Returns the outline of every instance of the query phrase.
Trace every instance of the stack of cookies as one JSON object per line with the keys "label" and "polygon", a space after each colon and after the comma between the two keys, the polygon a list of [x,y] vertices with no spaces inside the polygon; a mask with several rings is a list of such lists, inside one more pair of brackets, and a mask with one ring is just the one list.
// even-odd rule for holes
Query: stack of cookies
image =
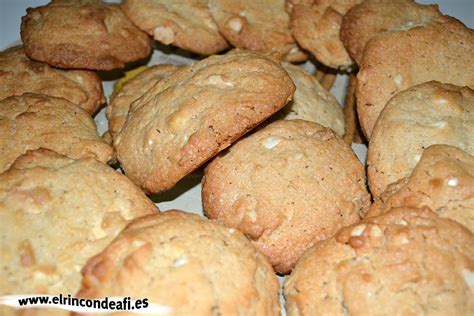
{"label": "stack of cookies", "polygon": [[[316,0],[231,1],[217,0],[124,0],[119,5],[93,0],[54,0],[47,5],[28,9],[21,21],[22,44],[0,52],[0,296],[28,294],[72,295],[85,298],[122,297],[147,298],[156,315],[281,315],[279,279],[285,278],[286,315],[474,315],[474,100],[473,31],[454,18],[442,14],[435,5],[421,5],[409,0],[322,1]],[[165,194],[190,177],[201,182],[202,215],[174,209],[161,212],[153,201],[163,201]],[[367,169],[351,147],[356,121],[328,90],[338,72],[353,73],[345,107],[355,106],[368,147]],[[151,53],[161,51],[190,54],[195,60],[189,64],[147,64]],[[66,309],[28,308],[28,315],[70,315]],[[109,129],[101,138],[93,117],[99,112],[106,115]],[[102,81],[105,77],[119,79],[113,93],[104,97]],[[294,64],[309,59],[325,72],[313,74]],[[0,304],[0,315],[22,315],[21,310]]]}

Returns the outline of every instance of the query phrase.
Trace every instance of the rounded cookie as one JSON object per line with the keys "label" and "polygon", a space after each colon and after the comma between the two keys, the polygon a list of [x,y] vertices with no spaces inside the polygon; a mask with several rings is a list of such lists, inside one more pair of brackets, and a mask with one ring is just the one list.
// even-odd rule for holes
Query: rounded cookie
{"label": "rounded cookie", "polygon": [[357,85],[356,89],[357,107],[361,126],[366,136],[370,138],[377,118],[387,103],[394,95],[415,85],[434,80],[446,83],[474,88],[474,64],[472,60],[472,53],[474,49],[474,31],[467,28],[456,19],[446,16],[442,16],[426,24],[403,31],[383,33],[371,38],[365,47],[357,77]]}
{"label": "rounded cookie", "polygon": [[364,48],[369,39],[380,33],[403,31],[416,27],[425,25],[434,19],[443,16],[436,5],[425,5],[419,4],[412,0],[394,0],[390,1],[382,0],[366,0],[350,9],[344,16],[340,32],[340,37],[350,55],[356,63],[360,64]]}
{"label": "rounded cookie", "polygon": [[113,136],[120,132],[126,120],[132,102],[139,98],[159,81],[175,72],[178,66],[167,64],[159,64],[151,67],[141,72],[125,83],[121,89],[115,92],[111,97],[110,103],[106,111],[106,116],[108,120],[109,130]]}
{"label": "rounded cookie", "polygon": [[17,46],[6,50],[0,53],[0,100],[10,96],[21,95],[24,93],[39,93],[64,98],[80,107],[89,113],[94,114],[97,110],[105,101],[103,93],[101,80],[95,72],[80,70],[70,70],[66,71],[50,67],[49,65],[31,60],[25,55],[23,47]]}
{"label": "rounded cookie", "polygon": [[[108,166],[90,158],[74,160],[45,149],[28,152],[18,158],[13,166],[7,171],[0,175],[0,263],[0,296],[9,295],[33,294],[74,295],[80,289],[81,269],[88,259],[102,250],[121,230],[133,218],[153,213],[158,211],[154,204],[127,178]],[[41,308],[33,311],[27,309],[28,315],[70,315],[66,310],[54,310]],[[0,315],[18,315],[18,311],[4,306],[0,306]]]}
{"label": "rounded cookie", "polygon": [[174,210],[148,216],[137,219],[127,226],[117,238],[103,251],[88,261],[83,270],[82,287],[77,296],[94,298],[122,296],[131,296],[136,299],[146,297],[150,305],[168,315],[280,315],[278,281],[267,261],[239,231],[226,228],[219,224],[194,214]]}
{"label": "rounded cookie", "polygon": [[291,98],[296,88],[287,73],[278,62],[268,56],[257,53],[236,50],[224,55],[216,55],[179,69],[173,74],[157,83],[134,103],[122,131],[113,139],[118,158],[127,175],[136,183],[150,192],[160,192],[171,188],[182,178],[232,143],[241,136],[283,107]]}
{"label": "rounded cookie", "polygon": [[379,197],[388,185],[408,176],[420,160],[423,149],[435,144],[444,144],[458,147],[470,154],[474,154],[474,97],[474,91],[467,87],[461,87],[435,82],[428,82],[401,92],[391,99],[379,117],[369,144],[367,161],[368,167],[368,178],[370,189],[375,198]]}
{"label": "rounded cookie", "polygon": [[446,145],[432,145],[423,151],[420,161],[410,175],[388,186],[387,190],[372,204],[367,216],[376,216],[388,212],[391,208],[400,207],[410,207],[417,208],[428,207],[441,216],[457,221],[465,226],[474,234],[474,157],[458,148]]}
{"label": "rounded cookie", "polygon": [[366,189],[364,168],[351,149],[329,129],[308,121],[300,120],[281,120],[273,123],[234,144],[228,152],[214,159],[205,169],[202,185],[202,194],[203,208],[206,215],[223,223],[227,226],[239,229],[248,236],[256,247],[266,255],[276,272],[284,274],[289,273],[304,251],[318,241],[329,237],[342,227],[358,222],[368,209],[370,204],[370,197]]}
{"label": "rounded cookie", "polygon": [[292,101],[290,102],[274,116],[277,118],[286,119],[301,119],[313,122],[332,129],[341,138],[344,134],[344,116],[341,107],[336,99],[332,94],[322,87],[318,80],[312,75],[304,70],[300,67],[287,63],[281,63],[290,76],[296,86],[296,90]]}
{"label": "rounded cookie", "polygon": [[208,0],[190,0],[186,1],[176,0],[124,0],[122,3],[122,8],[127,16],[141,29],[151,35],[157,40],[167,45],[171,44],[186,50],[203,55],[211,55],[219,52],[229,47],[229,45],[223,36],[219,32],[217,26],[211,17],[207,4]]}
{"label": "rounded cookie", "polygon": [[53,66],[63,68],[80,68],[98,70],[110,70],[123,67],[125,63],[134,61],[144,58],[151,52],[151,42],[148,36],[140,30],[127,18],[118,5],[112,4],[107,4],[97,0],[63,0],[61,1],[54,1],[45,6],[27,9],[27,14],[22,17],[21,30],[21,36],[25,49],[26,55],[35,60],[45,62]]}
{"label": "rounded cookie", "polygon": [[92,157],[102,162],[107,162],[112,158],[113,148],[105,143],[98,135],[94,121],[88,113],[63,98],[28,93],[21,96],[9,97],[0,101],[0,172],[6,170],[17,157],[29,150],[41,148],[50,149],[72,158]]}
{"label": "rounded cookie", "polygon": [[265,0],[261,1],[245,0],[209,0],[208,4],[212,17],[218,26],[219,30],[230,43],[237,48],[242,48],[262,52],[270,52],[276,50],[282,54],[284,60],[292,62],[303,61],[307,59],[307,55],[299,48],[291,34],[288,24],[290,18],[284,7],[284,0]]}
{"label": "rounded cookie", "polygon": [[352,65],[353,63],[348,53],[344,47],[339,37],[339,32],[344,14],[353,6],[361,2],[361,0],[344,0],[302,1],[287,1],[291,9],[291,19],[290,26],[292,33],[299,45],[314,54],[317,60],[329,67],[336,68],[346,68]]}
{"label": "rounded cookie", "polygon": [[333,237],[318,243],[304,254],[287,280],[284,287],[287,315],[424,315],[471,315],[474,308],[474,235],[461,225],[453,221],[439,217],[427,209],[421,210],[406,208],[399,208],[379,217],[369,218],[358,224],[343,228]]}

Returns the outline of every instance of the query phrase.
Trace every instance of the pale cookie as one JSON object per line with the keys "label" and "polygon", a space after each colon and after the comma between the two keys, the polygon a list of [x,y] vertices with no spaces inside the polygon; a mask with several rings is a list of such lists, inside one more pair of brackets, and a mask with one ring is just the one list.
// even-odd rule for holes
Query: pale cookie
{"label": "pale cookie", "polygon": [[346,144],[329,129],[308,121],[298,120],[281,120],[273,123],[234,144],[228,152],[216,158],[206,167],[202,184],[202,198],[204,211],[207,216],[223,223],[227,226],[239,229],[251,239],[255,247],[264,253],[277,272],[284,274],[289,273],[304,251],[320,240],[328,238],[341,228],[359,221],[369,208],[370,198],[366,188],[364,168],[350,147]]}
{"label": "pale cookie", "polygon": [[321,85],[315,77],[300,67],[287,63],[282,63],[283,66],[290,76],[296,87],[296,91],[292,100],[281,110],[275,116],[276,118],[287,119],[301,119],[313,122],[332,129],[341,138],[344,134],[344,116],[341,107],[335,97],[325,89]]}
{"label": "pale cookie", "polygon": [[134,102],[125,124],[120,133],[114,139],[118,157],[126,173],[134,182],[150,192],[160,192],[171,188],[181,179],[267,118],[279,110],[292,98],[295,88],[292,80],[278,62],[262,54],[237,50],[223,55],[216,55],[179,69],[173,74],[157,83],[136,102]]}
{"label": "pale cookie", "polygon": [[317,60],[329,67],[336,68],[346,68],[354,64],[339,37],[339,33],[344,14],[353,6],[361,2],[361,0],[341,0],[289,1],[286,2],[290,4],[288,10],[291,10],[291,21],[290,26],[292,33],[299,45],[314,54]]}
{"label": "pale cookie", "polygon": [[92,157],[102,162],[107,162],[112,158],[113,148],[105,143],[98,135],[94,121],[88,113],[63,98],[58,98],[44,95],[32,94],[24,94],[20,96],[9,97],[0,101],[0,173],[7,169],[17,157],[23,154],[28,150],[43,148],[50,149],[72,158]]}
{"label": "pale cookie", "polygon": [[122,8],[127,16],[141,29],[153,36],[156,40],[161,42],[166,45],[173,45],[189,51],[204,55],[211,55],[219,52],[229,47],[229,45],[223,36],[219,32],[217,26],[211,17],[207,4],[208,0],[189,0],[185,1],[179,0],[124,0],[122,3]]}
{"label": "pale cookie", "polygon": [[388,186],[387,190],[381,195],[380,200],[375,200],[366,216],[377,216],[387,212],[392,208],[405,206],[417,208],[428,207],[441,216],[454,220],[464,225],[474,233],[474,157],[456,147],[444,145],[433,145],[424,150],[420,161],[409,176]]}
{"label": "pale cookie", "polygon": [[[14,165],[0,176],[0,296],[8,295],[33,294],[75,295],[80,287],[81,269],[88,259],[102,250],[121,230],[131,219],[159,211],[154,204],[127,178],[110,167],[91,158],[74,160],[45,149],[28,152],[17,159]],[[20,315],[70,315],[66,310],[37,309],[33,310],[16,310],[0,305],[1,316]]]}
{"label": "pale cookie", "polygon": [[27,9],[27,14],[22,17],[21,30],[21,37],[25,47],[26,55],[33,59],[44,62],[56,67],[65,68],[81,68],[99,70],[110,70],[124,67],[125,63],[132,62],[144,58],[151,52],[151,42],[148,36],[140,30],[127,18],[118,5],[114,4],[107,4],[97,0],[62,0],[52,2],[45,6]]}
{"label": "pale cookie", "polygon": [[389,102],[377,121],[368,149],[368,177],[370,189],[375,198],[379,197],[388,185],[408,176],[420,160],[423,150],[431,145],[438,144],[444,144],[458,147],[470,155],[474,155],[474,95],[474,91],[467,87],[459,87],[433,81],[413,87],[398,94]]}
{"label": "pale cookie", "polygon": [[419,4],[412,0],[366,0],[355,6],[348,11],[344,17],[340,32],[340,37],[350,55],[356,63],[360,63],[365,45],[375,35],[386,32],[391,32],[404,31],[413,28],[425,25],[434,19],[443,16],[436,5],[425,5]]}
{"label": "pale cookie", "polygon": [[455,19],[447,16],[443,16],[427,24],[412,28],[405,31],[383,33],[374,37],[366,44],[357,77],[358,81],[356,90],[357,108],[361,126],[365,134],[369,139],[378,116],[390,99],[399,92],[418,84],[433,80],[460,86],[468,86],[474,89],[474,65],[473,61],[474,41],[474,32]]}
{"label": "pale cookie", "polygon": [[25,55],[23,47],[17,46],[6,50],[0,53],[0,100],[10,96],[21,95],[28,92],[33,93],[39,93],[64,98],[85,110],[90,114],[94,114],[97,110],[105,101],[102,89],[102,84],[100,79],[94,72],[81,70],[70,70],[66,71],[50,67],[49,65],[31,60]]}
{"label": "pale cookie", "polygon": [[212,16],[218,26],[219,30],[230,43],[237,48],[242,48],[262,52],[270,52],[275,50],[280,52],[285,60],[292,62],[303,61],[307,59],[307,55],[299,48],[292,36],[288,25],[290,18],[284,7],[284,0],[265,0],[261,1],[245,0],[209,0],[209,8]]}
{"label": "pale cookie", "polygon": [[[240,231],[228,229],[217,223],[193,214],[172,210],[160,214],[147,216],[137,219],[127,226],[115,240],[102,252],[88,261],[83,270],[82,288],[77,296],[94,298],[131,296],[136,299],[148,298],[150,309],[155,311],[154,315],[280,315],[279,288],[277,279],[267,261],[251,244]],[[120,315],[132,315],[132,313],[124,313]]]}
{"label": "pale cookie", "polygon": [[110,103],[106,111],[106,116],[108,120],[109,130],[113,136],[119,133],[125,122],[132,102],[139,98],[159,81],[175,72],[178,67],[173,65],[165,64],[153,66],[141,72],[125,83],[120,90],[116,91],[111,97]]}
{"label": "pale cookie", "polygon": [[287,316],[304,315],[392,315],[396,316],[409,315],[472,315],[474,308],[474,235],[459,223],[439,217],[427,209],[421,210],[406,208],[399,208],[379,217],[369,218],[357,224],[341,229],[334,237],[318,243],[304,254],[285,283],[284,290]]}

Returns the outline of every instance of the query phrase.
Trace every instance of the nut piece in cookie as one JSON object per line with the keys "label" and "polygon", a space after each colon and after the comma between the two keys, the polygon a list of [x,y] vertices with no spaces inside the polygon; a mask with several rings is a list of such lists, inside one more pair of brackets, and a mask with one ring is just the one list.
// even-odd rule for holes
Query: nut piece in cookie
{"label": "nut piece in cookie", "polygon": [[382,33],[370,39],[365,46],[357,78],[356,96],[357,100],[357,109],[361,125],[365,135],[370,139],[374,125],[379,115],[389,100],[399,92],[407,89],[415,85],[434,80],[460,86],[467,86],[474,90],[474,64],[472,60],[474,48],[474,31],[466,27],[459,21],[448,16],[442,16],[422,25],[402,31]]}
{"label": "nut piece in cookie", "polygon": [[107,107],[106,114],[109,125],[109,130],[113,136],[119,133],[125,123],[127,116],[131,106],[131,103],[139,98],[159,81],[175,72],[178,66],[167,64],[159,64],[142,71],[131,79],[126,82],[123,86],[112,95],[109,106]]}
{"label": "nut piece in cookie", "polygon": [[79,70],[62,70],[51,67],[44,63],[34,61],[30,59],[25,55],[23,47],[17,46],[6,50],[0,53],[0,100],[10,96],[21,95],[24,93],[39,93],[63,98],[75,104],[89,113],[93,115],[105,100],[103,93],[101,81],[97,74],[91,71]]}
{"label": "nut piece in cookie", "polygon": [[[47,294],[56,295],[68,293],[74,295],[80,289],[81,269],[88,259],[99,252],[134,218],[159,211],[142,191],[123,175],[106,165],[92,158],[85,158],[74,160],[45,149],[39,149],[20,156],[9,170],[0,175],[0,296],[27,294]],[[38,316],[43,315],[69,315],[69,311],[40,308],[35,310],[22,310],[25,314]],[[1,316],[18,315],[18,311],[0,304],[0,312]]]}
{"label": "nut piece in cookie", "polygon": [[107,248],[87,262],[82,271],[83,275],[82,286],[77,296],[92,298],[131,296],[133,300],[147,297],[151,308],[156,308],[156,315],[263,315],[276,316],[280,314],[278,281],[269,264],[265,259],[238,230],[228,228],[199,216],[175,210],[171,210],[160,214],[145,216],[137,219],[127,226]]}
{"label": "nut piece in cookie", "polygon": [[365,185],[365,176],[363,167],[349,146],[329,129],[308,121],[300,120],[281,120],[273,123],[234,144],[226,153],[216,158],[206,167],[202,185],[202,196],[204,212],[209,217],[244,232],[252,241],[255,247],[265,254],[276,271],[284,274],[289,273],[304,251],[318,241],[329,237],[342,227],[358,222],[368,209],[370,204],[370,198]]}
{"label": "nut piece in cookie", "polygon": [[434,19],[443,16],[436,5],[425,5],[419,4],[412,0],[366,0],[350,9],[344,17],[341,27],[340,34],[341,39],[350,55],[358,64],[360,63],[365,45],[373,37],[380,33],[403,31],[413,28],[425,25]]}
{"label": "nut piece in cookie", "polygon": [[458,223],[438,216],[428,209],[398,208],[378,217],[367,219],[359,223],[343,228],[333,237],[318,243],[304,254],[285,283],[284,291],[288,316],[299,315],[470,315],[474,307],[473,295],[474,257],[474,234]]}
{"label": "nut piece in cookie", "polygon": [[380,200],[375,200],[366,216],[376,216],[388,212],[391,208],[402,207],[412,207],[417,208],[428,207],[441,216],[454,220],[462,224],[474,233],[474,157],[456,147],[445,145],[433,145],[424,150],[419,163],[408,177],[388,186],[387,190],[381,195]]}
{"label": "nut piece in cookie", "polygon": [[458,147],[470,155],[474,154],[474,94],[474,90],[467,87],[459,87],[432,81],[416,86],[401,92],[391,99],[379,117],[369,144],[368,155],[368,178],[370,189],[376,200],[390,184],[409,176],[420,160],[424,149],[435,144],[444,144]]}
{"label": "nut piece in cookie", "polygon": [[216,55],[177,70],[171,75],[159,81],[138,100],[133,103],[124,126],[120,132],[113,140],[119,160],[126,173],[134,182],[150,192],[160,192],[171,188],[181,179],[283,107],[292,97],[295,90],[293,82],[281,65],[271,57],[258,53],[236,50],[223,55]]}
{"label": "nut piece in cookie", "polygon": [[148,36],[140,30],[127,18],[118,5],[114,4],[107,4],[97,0],[62,0],[52,2],[45,6],[27,9],[27,14],[22,17],[21,30],[21,36],[25,49],[26,55],[35,60],[41,61],[60,68],[80,68],[96,70],[110,70],[124,67],[125,63],[136,61],[146,57],[151,51],[151,42]]}
{"label": "nut piece in cookie", "polygon": [[122,8],[127,16],[141,29],[153,36],[155,40],[159,41],[166,45],[173,45],[189,51],[203,55],[211,55],[219,52],[229,47],[229,45],[223,36],[219,32],[217,26],[211,17],[207,4],[208,0],[189,0],[185,1],[179,0],[124,0],[122,4]]}
{"label": "nut piece in cookie", "polygon": [[280,52],[285,60],[291,62],[303,61],[307,59],[307,55],[299,47],[292,36],[288,25],[290,18],[284,7],[284,0],[265,0],[261,1],[245,0],[209,0],[209,7],[212,17],[218,26],[219,30],[223,35],[234,47],[247,49],[267,53],[275,50]]}
{"label": "nut piece in cookie", "polygon": [[299,45],[314,54],[317,60],[329,67],[336,68],[346,68],[352,65],[352,61],[348,53],[344,47],[339,37],[339,33],[344,14],[352,7],[362,1],[360,0],[335,0],[315,1],[309,0],[303,1],[287,0],[291,8],[291,21],[290,26],[292,33]]}
{"label": "nut piece in cookie", "polygon": [[0,101],[0,172],[6,170],[14,161],[17,157],[23,154],[28,150],[32,150],[40,148],[46,148],[75,159],[86,157],[90,157],[105,163],[111,159],[113,154],[113,148],[105,143],[99,136],[94,122],[88,113],[63,98],[28,93],[21,96],[12,96]]}

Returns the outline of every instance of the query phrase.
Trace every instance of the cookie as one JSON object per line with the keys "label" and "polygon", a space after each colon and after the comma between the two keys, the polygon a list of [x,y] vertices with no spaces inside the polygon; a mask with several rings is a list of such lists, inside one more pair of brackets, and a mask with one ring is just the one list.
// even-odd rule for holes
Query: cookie
{"label": "cookie", "polygon": [[366,0],[351,8],[344,16],[340,31],[340,37],[348,52],[355,62],[360,64],[364,48],[369,39],[378,34],[388,32],[394,32],[403,31],[428,24],[431,21],[442,16],[437,5],[425,5],[419,4],[412,0],[395,0],[391,1],[381,0]]}
{"label": "cookie", "polygon": [[342,110],[335,97],[325,89],[321,85],[315,77],[300,67],[287,63],[282,63],[283,66],[290,76],[296,86],[296,90],[292,101],[276,114],[275,118],[286,119],[301,119],[313,122],[332,129],[337,135],[342,137],[344,134],[344,118]]}
{"label": "cookie", "polygon": [[300,46],[314,54],[317,60],[329,67],[336,68],[346,68],[354,64],[339,37],[339,32],[344,14],[353,6],[361,2],[361,0],[348,0],[300,1],[294,1],[286,1],[290,3],[291,17],[290,27],[293,35]]}
{"label": "cookie", "polygon": [[474,93],[473,89],[434,82],[428,82],[401,92],[391,99],[379,117],[369,144],[368,155],[368,179],[371,192],[377,199],[388,185],[410,175],[422,156],[423,149],[435,144],[445,144],[460,148],[470,155],[474,154]]}
{"label": "cookie", "polygon": [[133,295],[131,299],[147,297],[150,305],[157,306],[167,315],[280,315],[279,286],[271,267],[265,259],[238,230],[226,228],[219,224],[196,215],[174,210],[147,216],[137,219],[127,226],[115,240],[103,251],[88,261],[82,271],[83,275],[82,286],[77,296],[95,298]]}
{"label": "cookie", "polygon": [[44,63],[34,61],[25,56],[23,47],[17,46],[6,50],[0,53],[0,100],[10,96],[21,95],[24,93],[39,93],[64,98],[80,107],[89,113],[94,114],[105,101],[102,89],[101,79],[94,72],[81,70],[72,70],[66,71],[51,67]]}
{"label": "cookie", "polygon": [[229,47],[229,45],[223,36],[219,32],[217,26],[211,17],[207,4],[208,0],[190,0],[186,1],[174,0],[150,0],[146,1],[136,0],[124,0],[122,4],[122,8],[127,16],[141,29],[151,35],[158,41],[166,45],[172,44],[185,50],[204,55],[211,55],[219,52]]}
{"label": "cookie", "polygon": [[112,158],[113,149],[102,140],[97,133],[95,124],[89,114],[63,98],[34,94],[24,94],[20,96],[15,96],[0,100],[0,173],[6,170],[14,161],[17,157],[23,154],[28,150],[43,148],[50,149],[72,158],[92,157],[102,162],[107,162]]}
{"label": "cookie", "polygon": [[465,226],[474,234],[474,157],[456,147],[445,145],[433,145],[424,150],[420,161],[410,175],[388,186],[387,190],[372,204],[367,216],[376,216],[388,212],[391,208],[402,207],[410,207],[417,208],[428,207],[441,216],[457,221]]}
{"label": "cookie", "polygon": [[151,51],[151,42],[148,36],[140,30],[127,18],[118,5],[112,4],[106,4],[96,0],[63,0],[61,1],[54,1],[45,6],[27,9],[27,14],[22,17],[21,28],[21,36],[25,49],[26,55],[35,60],[41,61],[60,68],[80,68],[98,70],[110,70],[124,67],[125,63],[136,61],[146,57]]}
{"label": "cookie", "polygon": [[[74,160],[45,149],[28,152],[18,158],[13,166],[7,171],[0,175],[0,232],[0,296],[26,294],[76,294],[80,287],[81,277],[80,270],[87,260],[104,249],[128,222],[137,217],[153,213],[158,211],[154,204],[127,178],[110,167],[91,158]],[[67,311],[43,309],[28,310],[28,315],[70,315]],[[0,315],[18,315],[18,311],[0,305]]]}
{"label": "cookie", "polygon": [[474,235],[461,225],[453,221],[439,217],[428,209],[421,210],[406,208],[399,208],[379,217],[367,219],[358,224],[343,228],[334,237],[318,243],[304,254],[285,283],[284,290],[288,316],[300,315],[470,315],[474,309],[473,283],[474,277]]}
{"label": "cookie", "polygon": [[474,31],[467,28],[456,19],[447,16],[443,16],[426,24],[400,32],[392,32],[376,35],[366,44],[357,77],[358,82],[356,90],[357,108],[362,129],[369,139],[378,116],[389,100],[399,92],[418,84],[434,80],[446,83],[474,88],[474,63],[472,63],[472,53],[474,49]]}
{"label": "cookie", "polygon": [[141,72],[125,83],[120,90],[116,91],[111,97],[110,103],[106,111],[106,116],[108,120],[109,130],[113,136],[120,132],[125,122],[132,102],[139,98],[159,81],[175,72],[178,67],[173,65],[165,64],[153,66]]}
{"label": "cookie", "polygon": [[202,197],[204,213],[210,218],[215,219],[227,226],[239,229],[249,237],[256,248],[263,252],[278,273],[288,274],[303,252],[319,240],[329,238],[342,227],[358,222],[368,209],[370,204],[370,197],[365,186],[365,177],[364,168],[351,149],[331,130],[311,122],[300,120],[281,120],[273,123],[234,144],[227,152],[211,161],[205,169],[202,185]]}
{"label": "cookie", "polygon": [[256,53],[236,50],[224,55],[216,55],[177,70],[171,75],[157,83],[137,101],[133,103],[126,122],[121,131],[113,140],[119,160],[127,175],[136,183],[149,192],[160,192],[171,188],[183,177],[227,147],[241,136],[283,107],[292,98],[295,88],[293,82],[281,65],[269,56]]}
{"label": "cookie", "polygon": [[275,50],[280,52],[285,60],[292,62],[303,61],[307,59],[307,55],[299,48],[292,36],[288,25],[290,18],[284,7],[284,0],[265,0],[261,1],[243,0],[209,0],[208,4],[212,17],[216,23],[219,30],[228,41],[235,47],[240,48],[267,53]]}

